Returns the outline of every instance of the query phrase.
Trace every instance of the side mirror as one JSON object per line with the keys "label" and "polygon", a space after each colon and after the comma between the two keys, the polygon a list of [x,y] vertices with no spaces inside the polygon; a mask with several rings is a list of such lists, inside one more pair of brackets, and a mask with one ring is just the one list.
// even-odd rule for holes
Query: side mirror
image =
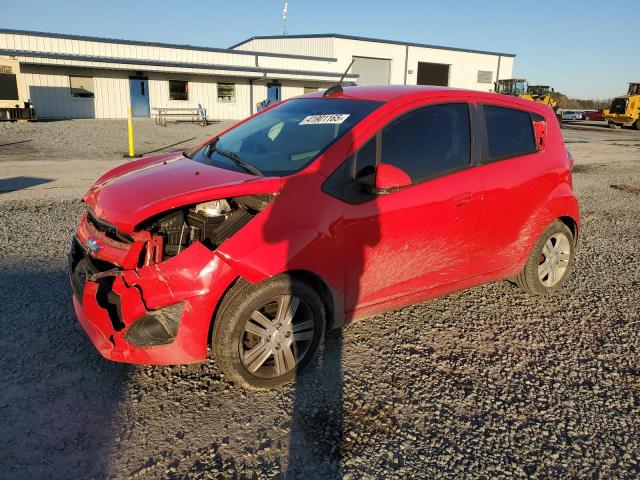
{"label": "side mirror", "polygon": [[405,171],[393,165],[385,163],[382,163],[377,166],[375,181],[375,189],[377,193],[382,194],[389,193],[402,187],[407,186],[412,184],[412,179]]}

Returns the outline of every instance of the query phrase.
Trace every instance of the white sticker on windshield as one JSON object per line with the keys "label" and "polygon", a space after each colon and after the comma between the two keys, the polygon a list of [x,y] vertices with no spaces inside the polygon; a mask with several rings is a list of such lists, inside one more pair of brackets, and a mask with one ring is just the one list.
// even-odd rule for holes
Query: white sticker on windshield
{"label": "white sticker on windshield", "polygon": [[325,114],[323,115],[310,115],[304,118],[298,125],[305,125],[328,124],[342,124],[351,114]]}

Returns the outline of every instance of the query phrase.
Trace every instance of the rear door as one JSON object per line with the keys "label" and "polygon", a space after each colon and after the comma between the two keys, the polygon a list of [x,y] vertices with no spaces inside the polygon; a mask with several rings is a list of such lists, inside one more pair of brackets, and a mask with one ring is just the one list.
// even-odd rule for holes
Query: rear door
{"label": "rear door", "polygon": [[475,257],[479,273],[488,273],[515,267],[526,253],[527,248],[544,227],[540,225],[539,214],[551,192],[558,184],[559,171],[554,171],[554,162],[545,150],[538,151],[535,142],[533,121],[545,121],[544,117],[508,103],[480,105],[480,110],[486,132],[483,165],[478,168],[482,178],[483,198]]}

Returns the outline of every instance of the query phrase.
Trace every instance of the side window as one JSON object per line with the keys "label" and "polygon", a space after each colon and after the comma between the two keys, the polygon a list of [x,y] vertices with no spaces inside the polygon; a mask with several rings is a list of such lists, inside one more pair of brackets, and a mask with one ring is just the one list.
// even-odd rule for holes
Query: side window
{"label": "side window", "polygon": [[400,168],[410,175],[415,182],[449,171],[464,167],[470,163],[471,151],[469,109],[467,104],[458,104],[442,104],[429,106],[417,109],[399,117],[382,130],[382,149],[381,162],[391,164]]}
{"label": "side window", "polygon": [[514,109],[488,105],[483,106],[487,131],[490,160],[498,160],[521,155],[536,152],[532,122],[529,112]]}
{"label": "side window", "polygon": [[353,164],[353,178],[363,180],[375,176],[376,162],[376,140],[377,136],[373,136],[356,154]]}

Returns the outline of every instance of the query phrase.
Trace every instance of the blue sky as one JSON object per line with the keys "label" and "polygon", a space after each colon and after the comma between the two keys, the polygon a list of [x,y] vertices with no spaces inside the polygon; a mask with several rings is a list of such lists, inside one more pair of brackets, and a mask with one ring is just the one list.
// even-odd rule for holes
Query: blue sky
{"label": "blue sky", "polygon": [[[516,54],[514,75],[525,77],[533,83],[547,83],[569,96],[581,98],[606,98],[625,93],[628,81],[640,81],[639,47],[640,43],[640,0],[536,0],[532,1],[414,0],[407,1],[357,0],[290,0],[289,5],[288,33],[339,33],[503,52]],[[281,34],[283,28],[281,16],[283,0],[237,0],[230,2],[207,0],[101,0],[30,0],[24,1],[0,0],[0,27],[220,47],[226,47],[254,35]]]}

